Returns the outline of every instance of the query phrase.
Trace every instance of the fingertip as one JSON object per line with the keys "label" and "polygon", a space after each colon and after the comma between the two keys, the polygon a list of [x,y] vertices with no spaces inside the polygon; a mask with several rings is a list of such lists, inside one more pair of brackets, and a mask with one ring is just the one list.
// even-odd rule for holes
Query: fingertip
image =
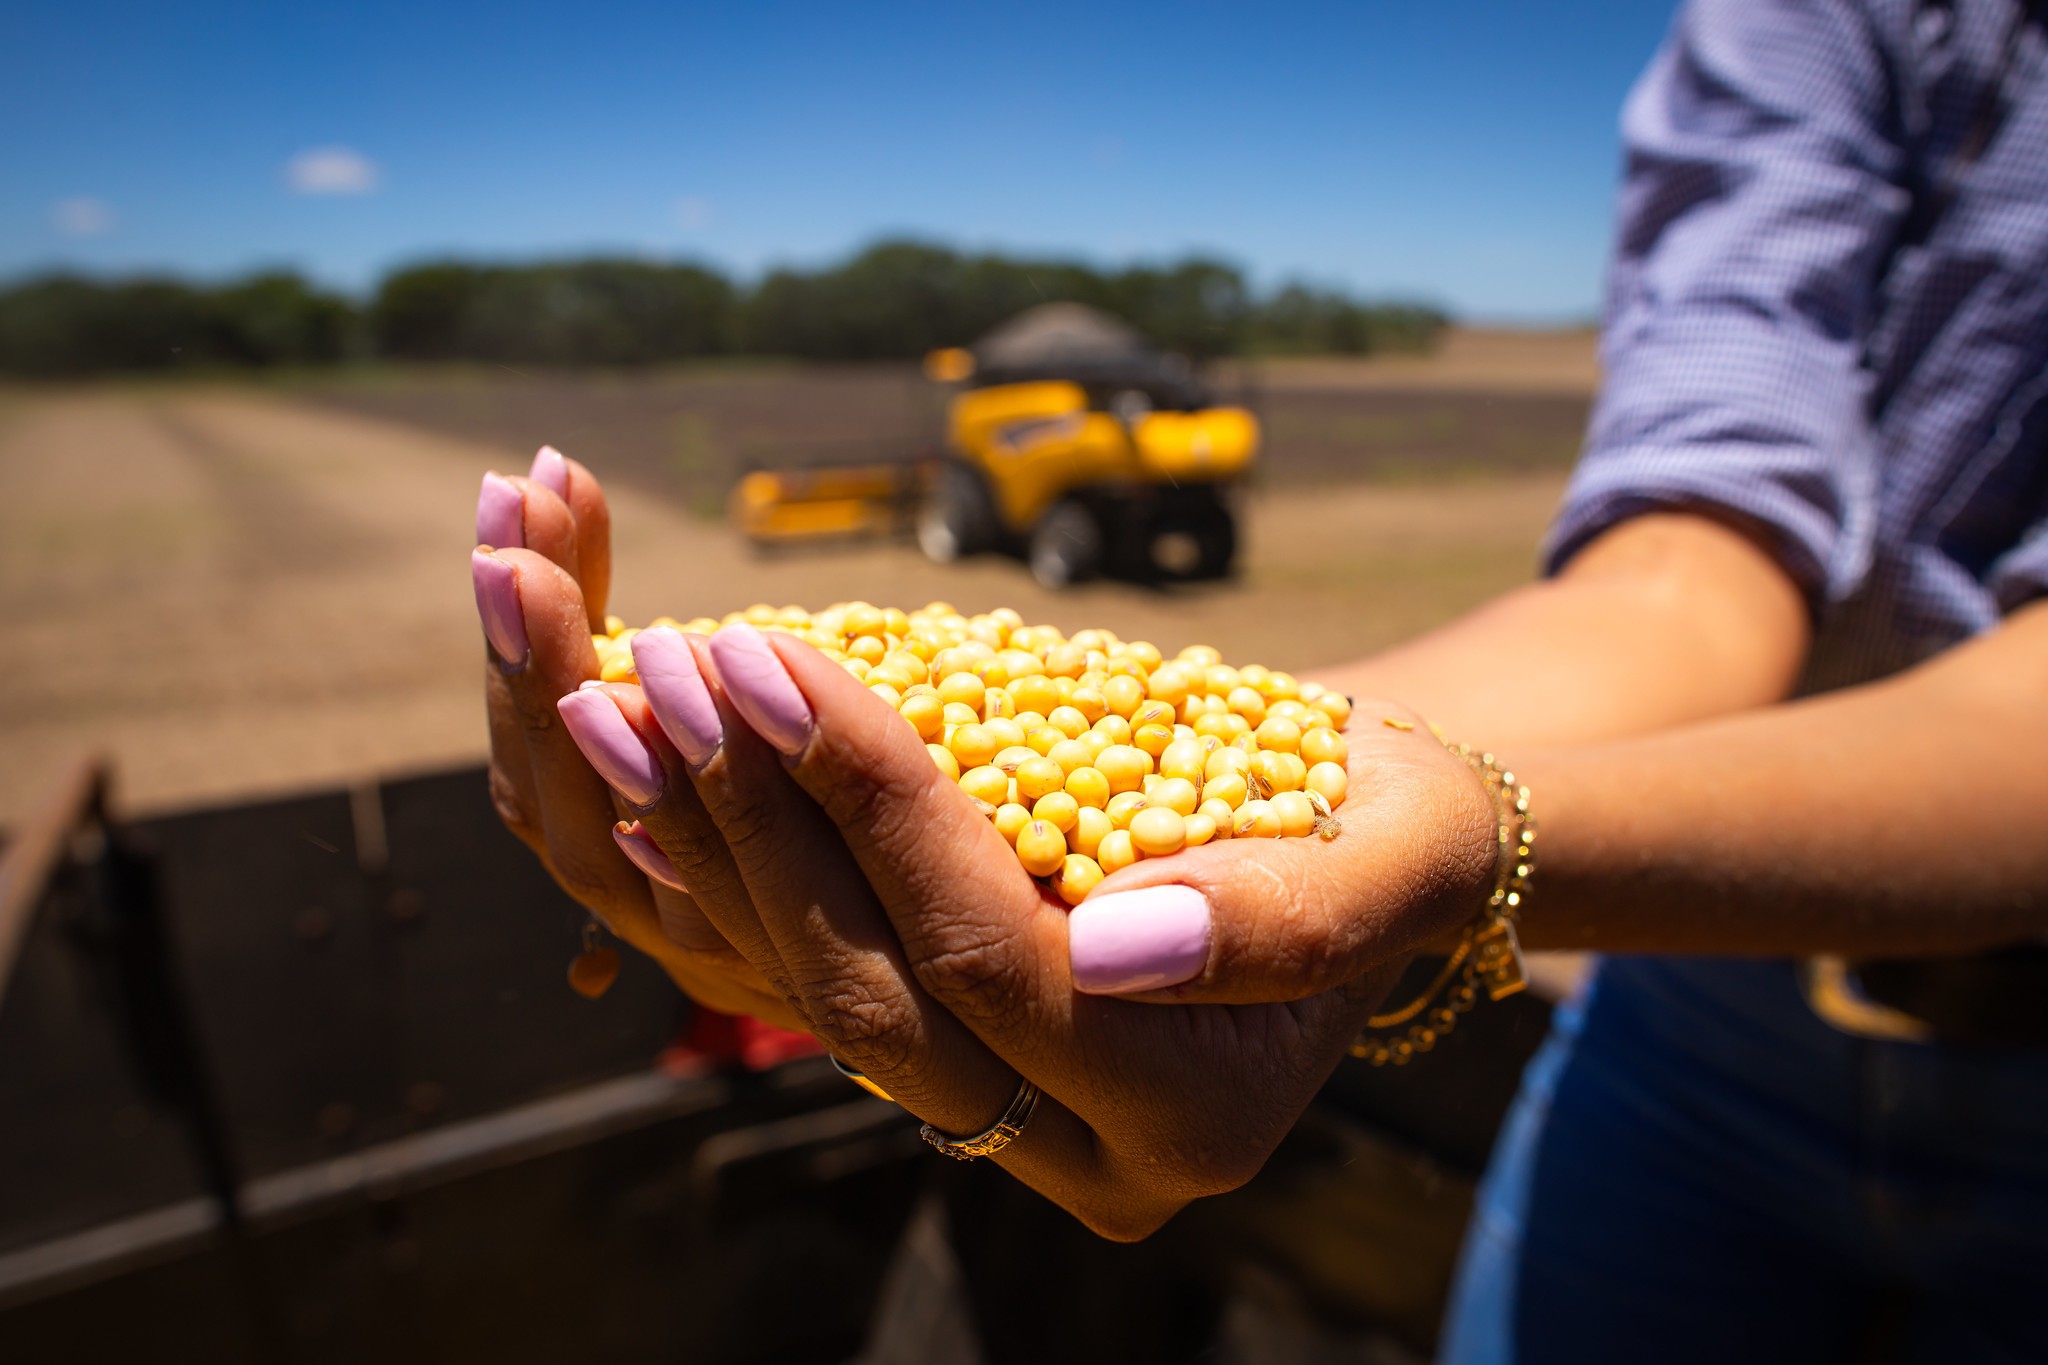
{"label": "fingertip", "polygon": [[783,664],[792,681],[810,704],[814,715],[829,716],[829,726],[820,726],[821,734],[829,729],[828,742],[818,747],[816,756],[841,757],[840,745],[869,761],[884,755],[900,758],[914,752],[918,761],[931,767],[923,742],[896,709],[808,642],[782,631],[764,631],[760,635]]}
{"label": "fingertip", "polygon": [[525,620],[523,601],[516,563],[510,558],[502,557],[488,546],[479,546],[472,551],[472,580],[476,603],[487,641],[502,667],[515,670],[524,666],[530,654],[530,640]]}
{"label": "fingertip", "polygon": [[525,546],[523,492],[515,483],[494,471],[483,474],[475,514],[475,539],[478,544],[509,548],[519,548]]}
{"label": "fingertip", "polygon": [[600,681],[597,686],[608,695],[627,722],[656,753],[666,766],[673,766],[681,756],[677,748],[665,731],[644,687],[633,683]]}
{"label": "fingertip", "polygon": [[636,633],[630,646],[641,683],[641,692],[658,725],[693,768],[702,768],[723,743],[723,726],[706,680],[710,675],[695,647],[704,637],[684,634],[670,627],[655,627]]}
{"label": "fingertip", "polygon": [[709,639],[709,654],[724,691],[750,726],[788,759],[800,755],[808,744],[815,723],[809,701],[764,633],[743,622],[721,628]]}
{"label": "fingertip", "polygon": [[535,455],[528,476],[535,482],[547,488],[566,503],[569,496],[569,463],[565,456],[550,445],[542,445]]}
{"label": "fingertip", "polygon": [[667,855],[637,821],[622,821],[613,826],[613,837],[619,848],[642,873],[673,890],[688,893],[687,888]]}
{"label": "fingertip", "polygon": [[577,689],[558,697],[555,707],[571,738],[591,766],[608,785],[634,807],[644,809],[659,799],[667,783],[662,757],[612,694],[603,689]]}

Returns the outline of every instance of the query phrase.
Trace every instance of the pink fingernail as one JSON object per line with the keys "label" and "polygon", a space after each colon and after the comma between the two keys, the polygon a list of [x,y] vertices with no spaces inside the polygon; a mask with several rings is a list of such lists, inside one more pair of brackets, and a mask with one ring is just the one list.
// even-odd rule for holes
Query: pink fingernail
{"label": "pink fingernail", "polygon": [[523,548],[523,496],[518,487],[494,472],[484,474],[476,511],[476,544],[498,548]]}
{"label": "pink fingernail", "polygon": [[576,744],[600,776],[633,806],[646,807],[662,793],[665,777],[659,758],[626,719],[610,695],[600,690],[578,690],[561,697],[556,706]]}
{"label": "pink fingernail", "polygon": [[694,770],[703,766],[716,752],[724,739],[718,712],[699,669],[692,648],[682,633],[668,626],[643,630],[634,636],[630,644],[641,688],[660,726]]}
{"label": "pink fingernail", "polygon": [[1085,899],[1069,914],[1070,959],[1075,988],[1089,994],[1127,994],[1160,989],[1190,980],[1202,971],[1208,959],[1211,934],[1211,908],[1204,894],[1185,885],[1160,885]]}
{"label": "pink fingernail", "polygon": [[678,891],[687,891],[666,854],[646,833],[640,823],[621,821],[615,824],[613,831],[615,841],[628,858],[646,875]]}
{"label": "pink fingernail", "polygon": [[534,458],[529,475],[532,480],[551,490],[566,502],[568,494],[568,469],[565,457],[550,445],[543,445]]}
{"label": "pink fingernail", "polygon": [[511,564],[479,549],[472,552],[473,587],[486,638],[502,663],[512,669],[524,667],[530,651],[520,598],[516,571]]}
{"label": "pink fingernail", "polygon": [[807,744],[813,720],[808,703],[763,635],[752,626],[738,623],[720,629],[710,637],[710,648],[718,676],[734,704],[753,729],[783,753],[794,758]]}

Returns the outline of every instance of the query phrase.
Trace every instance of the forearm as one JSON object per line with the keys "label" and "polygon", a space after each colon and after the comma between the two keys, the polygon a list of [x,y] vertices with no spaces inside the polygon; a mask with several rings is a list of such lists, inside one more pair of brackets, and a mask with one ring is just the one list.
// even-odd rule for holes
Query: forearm
{"label": "forearm", "polygon": [[1837,950],[1877,954],[1960,951],[2048,932],[2048,801],[2042,792],[2048,745],[2048,606],[2021,613],[2002,630],[1889,681],[1785,705],[1808,646],[1805,610],[1793,586],[1746,536],[1696,517],[1670,516],[1628,522],[1582,552],[1558,578],[1517,591],[1405,647],[1316,677],[1351,693],[1396,698],[1432,717],[1448,736],[1497,749],[1533,787],[1543,828],[1538,886],[1524,936],[1532,947],[1768,954]]}
{"label": "forearm", "polygon": [[1770,955],[1832,951],[1879,955],[1963,952],[2048,932],[2048,605],[2012,617],[2003,629],[1888,681],[1645,737],[1516,758],[1517,773],[1532,786],[1541,826],[1537,880],[1523,935],[1531,947]]}
{"label": "forearm", "polygon": [[1318,681],[1355,695],[1394,698],[1417,708],[1453,737],[1514,754],[1645,733],[1781,700],[1795,684],[1809,639],[1805,607],[1796,589],[1769,557],[1742,534],[1702,517],[1668,514],[1632,519],[1584,549],[1558,577],[1517,590],[1426,636],[1356,664],[1313,671]]}

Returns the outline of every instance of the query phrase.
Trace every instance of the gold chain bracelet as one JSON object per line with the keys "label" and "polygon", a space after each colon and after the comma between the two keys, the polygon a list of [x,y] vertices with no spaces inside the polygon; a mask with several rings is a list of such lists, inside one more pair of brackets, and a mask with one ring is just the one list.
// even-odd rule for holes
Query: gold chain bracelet
{"label": "gold chain bracelet", "polygon": [[1351,1055],[1377,1066],[1406,1064],[1419,1053],[1428,1052],[1475,1004],[1481,987],[1494,1002],[1525,989],[1527,978],[1514,922],[1527,896],[1534,863],[1535,822],[1530,812],[1530,792],[1490,754],[1444,740],[1446,747],[1476,771],[1495,800],[1499,822],[1494,886],[1486,906],[1425,990],[1402,1007],[1368,1017],[1366,1029],[1350,1048]]}

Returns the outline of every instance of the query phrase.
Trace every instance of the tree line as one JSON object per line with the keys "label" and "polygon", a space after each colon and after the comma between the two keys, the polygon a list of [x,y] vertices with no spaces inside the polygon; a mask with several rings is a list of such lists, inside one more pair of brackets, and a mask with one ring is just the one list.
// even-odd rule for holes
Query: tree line
{"label": "tree line", "polygon": [[776,270],[747,287],[701,265],[604,258],[505,266],[442,260],[396,270],[361,304],[287,273],[268,273],[216,287],[157,277],[106,282],[69,275],[44,276],[0,288],[0,372],[37,377],[232,367],[322,366],[354,361],[474,361],[567,366],[634,366],[726,355],[784,356],[816,360],[912,359],[936,347],[966,344],[1027,307],[1053,300],[1082,302],[1123,319],[1157,347],[1199,359],[1243,353],[1350,354],[1428,348],[1447,320],[1427,305],[1362,301],[1338,291],[1294,283],[1261,296],[1230,263],[1203,258],[1106,270],[1075,262],[964,253],[920,242],[886,240],[828,268]]}

